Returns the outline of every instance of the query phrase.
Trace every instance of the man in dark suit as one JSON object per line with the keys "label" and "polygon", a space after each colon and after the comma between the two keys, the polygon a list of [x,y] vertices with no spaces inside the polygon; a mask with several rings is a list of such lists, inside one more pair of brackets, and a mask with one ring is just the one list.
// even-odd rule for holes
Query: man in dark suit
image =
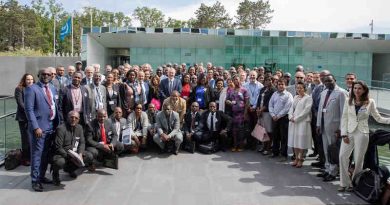
{"label": "man in dark suit", "polygon": [[[85,69],[85,77],[82,79],[81,84],[82,85],[88,85],[93,84],[93,80],[94,68],[91,66],[87,66]],[[77,69],[76,71],[78,71]]]}
{"label": "man in dark suit", "polygon": [[58,126],[56,132],[56,136],[54,142],[53,170],[52,177],[53,175],[53,183],[56,187],[60,185],[59,170],[64,169],[73,178],[77,178],[78,172],[80,165],[75,161],[70,153],[71,151],[76,152],[85,164],[90,164],[93,159],[91,153],[85,152],[85,141],[84,134],[82,126],[78,124],[80,119],[80,116],[78,112],[73,110],[68,113],[67,118],[67,122]]}
{"label": "man in dark suit", "polygon": [[195,135],[195,141],[202,143],[217,143],[221,151],[225,151],[227,144],[227,133],[230,130],[232,121],[230,117],[221,111],[217,110],[217,106],[215,102],[209,102],[209,109],[201,115],[201,121],[200,125],[196,131],[199,131],[203,134],[199,135]]}
{"label": "man in dark suit", "polygon": [[80,125],[84,125],[92,120],[91,118],[89,104],[89,94],[86,88],[80,84],[82,76],[81,72],[75,72],[72,78],[72,84],[65,87],[60,91],[59,102],[59,106],[61,121],[65,121],[68,113],[73,110],[79,112],[80,116]]}
{"label": "man in dark suit", "polygon": [[54,131],[59,123],[57,100],[58,100],[58,95],[55,88],[50,83],[52,77],[50,69],[46,68],[39,71],[39,82],[28,87],[25,90],[24,98],[26,114],[28,121],[28,132],[30,140],[31,150],[31,171],[32,187],[35,191],[42,192],[43,188],[42,183],[51,183],[51,181],[45,177],[48,163],[48,155],[54,136]]}
{"label": "man in dark suit", "polygon": [[175,145],[176,150],[172,150],[173,154],[177,155],[179,151],[180,146],[183,140],[183,138],[182,134],[180,130],[180,120],[178,112],[174,112],[169,104],[164,104],[163,107],[163,111],[158,113],[156,119],[156,133],[153,138],[154,142],[161,148],[160,153],[163,153],[167,142],[174,140]]}
{"label": "man in dark suit", "polygon": [[[86,128],[86,132],[85,136],[87,144],[87,151],[91,152],[93,156],[93,159],[100,161],[104,160],[104,158],[123,152],[123,147],[121,143],[118,143],[118,136],[114,134],[111,123],[107,119],[107,112],[103,109],[97,110],[97,117],[91,123],[87,124]],[[89,170],[94,171],[95,165],[94,162]]]}
{"label": "man in dark suit", "polygon": [[195,143],[192,143],[196,137],[195,134],[196,136],[195,130],[199,127],[201,119],[201,116],[199,112],[199,105],[197,102],[193,102],[191,106],[191,110],[186,113],[184,117],[183,131],[184,139],[183,138],[184,146],[186,149],[188,148],[191,153],[193,153],[195,149]]}
{"label": "man in dark suit", "polygon": [[113,117],[109,118],[108,120],[112,126],[111,129],[112,130],[114,135],[117,136],[118,136],[118,143],[117,141],[118,147],[123,147],[124,150],[129,150],[130,148],[130,146],[123,145],[122,140],[123,130],[124,130],[128,127],[127,120],[121,116],[123,116],[123,113],[121,107],[117,107],[114,109],[114,113]]}
{"label": "man in dark suit", "polygon": [[168,68],[167,76],[168,77],[162,80],[161,81],[159,87],[161,105],[163,103],[165,99],[169,97],[174,90],[178,91],[180,94],[182,90],[182,85],[180,80],[176,78],[175,77],[176,70],[173,68]]}

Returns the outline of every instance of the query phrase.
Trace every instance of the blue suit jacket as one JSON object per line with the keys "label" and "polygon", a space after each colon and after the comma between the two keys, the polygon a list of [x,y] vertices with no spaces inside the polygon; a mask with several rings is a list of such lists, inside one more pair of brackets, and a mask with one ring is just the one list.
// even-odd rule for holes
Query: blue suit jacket
{"label": "blue suit jacket", "polygon": [[[25,88],[24,97],[26,115],[28,120],[29,129],[35,130],[35,129],[39,128],[43,131],[47,131],[50,130],[50,107],[49,102],[43,89],[43,85],[39,82],[37,83]],[[51,90],[55,104],[56,110],[56,115],[53,121],[53,131],[57,127],[59,123],[58,110],[58,95],[55,87],[49,83],[49,86]]]}
{"label": "blue suit jacket", "polygon": [[[169,80],[167,77],[160,82],[159,88],[160,96],[160,101],[163,102],[166,98],[170,97],[171,93],[170,91],[169,93]],[[173,90],[177,90],[180,94],[182,90],[182,85],[180,80],[176,78],[174,78],[173,83]]]}

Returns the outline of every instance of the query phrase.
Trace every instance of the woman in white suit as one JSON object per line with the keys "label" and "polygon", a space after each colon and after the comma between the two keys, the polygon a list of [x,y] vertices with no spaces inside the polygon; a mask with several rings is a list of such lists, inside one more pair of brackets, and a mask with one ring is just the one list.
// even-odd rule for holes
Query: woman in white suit
{"label": "woman in white suit", "polygon": [[149,126],[149,122],[148,117],[146,113],[142,111],[143,105],[140,103],[135,106],[135,110],[128,116],[128,124],[131,131],[131,137],[133,148],[133,152],[137,153],[139,148],[146,148],[147,136],[147,129]]}
{"label": "woman in white suit", "polygon": [[390,118],[385,118],[381,117],[376,107],[374,99],[369,98],[369,90],[366,84],[362,81],[355,81],[352,86],[352,91],[344,106],[341,122],[341,136],[343,140],[341,144],[339,159],[340,163],[340,186],[338,190],[341,192],[346,191],[352,191],[351,179],[348,174],[349,157],[354,150],[355,169],[352,178],[363,169],[364,158],[369,142],[369,133],[368,120],[370,114],[377,122],[381,123],[390,124]]}
{"label": "woman in white suit", "polygon": [[311,148],[311,109],[313,101],[312,102],[312,97],[306,94],[306,85],[302,82],[296,82],[296,91],[298,94],[294,98],[293,104],[290,109],[288,115],[289,119],[288,138],[288,146],[293,148],[296,157],[292,165],[298,168],[301,168],[303,163],[303,154],[306,149]]}

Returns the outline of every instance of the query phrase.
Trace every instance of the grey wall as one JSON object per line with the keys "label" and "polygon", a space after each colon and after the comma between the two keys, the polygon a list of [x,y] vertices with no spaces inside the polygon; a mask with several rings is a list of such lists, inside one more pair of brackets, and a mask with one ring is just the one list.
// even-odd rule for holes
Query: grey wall
{"label": "grey wall", "polygon": [[10,57],[0,56],[0,96],[7,95],[13,95],[14,89],[17,85],[21,78],[24,73],[29,73],[33,74],[37,81],[37,73],[40,68],[49,67],[49,66],[54,67],[59,66],[57,65],[62,65],[66,67],[69,65],[74,65],[74,62],[80,60],[80,57]]}

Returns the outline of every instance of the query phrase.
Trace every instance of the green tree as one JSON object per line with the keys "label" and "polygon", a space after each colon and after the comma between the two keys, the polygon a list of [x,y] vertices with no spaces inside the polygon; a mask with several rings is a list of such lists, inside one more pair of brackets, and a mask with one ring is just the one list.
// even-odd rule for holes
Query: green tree
{"label": "green tree", "polygon": [[141,7],[143,8],[137,7],[134,11],[133,16],[140,21],[142,27],[163,27],[165,23],[164,18],[164,14],[160,11],[155,8]]}
{"label": "green tree", "polygon": [[241,1],[237,10],[237,14],[236,18],[237,20],[235,23],[238,27],[246,29],[253,28],[251,29],[259,28],[263,28],[268,24],[271,22],[272,16],[271,16],[274,11],[275,10],[272,10],[268,0],[267,1],[259,0],[253,2],[249,0],[244,0],[242,3]]}
{"label": "green tree", "polygon": [[232,23],[232,18],[229,16],[221,2],[217,1],[216,3],[211,6],[208,6],[203,3],[201,5],[195,12],[196,17],[196,21],[193,26],[200,28],[228,28],[232,26],[231,21]]}

